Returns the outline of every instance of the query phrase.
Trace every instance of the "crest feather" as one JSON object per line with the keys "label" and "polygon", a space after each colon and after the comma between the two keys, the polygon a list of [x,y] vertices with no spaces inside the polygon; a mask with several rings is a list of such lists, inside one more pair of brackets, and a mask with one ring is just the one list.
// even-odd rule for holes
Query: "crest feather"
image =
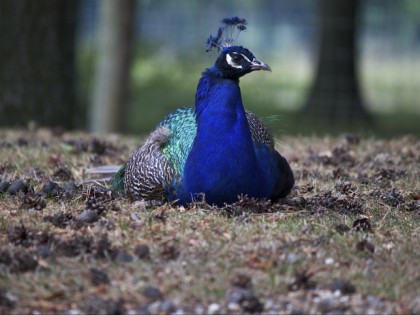
{"label": "crest feather", "polygon": [[219,52],[221,48],[232,46],[235,41],[240,33],[242,31],[246,30],[246,26],[247,22],[246,20],[238,17],[233,17],[229,18],[224,18],[221,22],[225,25],[219,28],[216,35],[210,35],[206,42],[207,51],[211,51],[215,47]]}

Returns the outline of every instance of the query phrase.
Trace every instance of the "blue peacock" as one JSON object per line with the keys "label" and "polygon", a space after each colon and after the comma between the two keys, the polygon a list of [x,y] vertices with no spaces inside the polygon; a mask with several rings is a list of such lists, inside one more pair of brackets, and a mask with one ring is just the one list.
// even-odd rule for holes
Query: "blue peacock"
{"label": "blue peacock", "polygon": [[276,201],[287,196],[294,185],[294,176],[287,160],[275,150],[273,138],[265,124],[252,113],[244,109],[239,84],[240,77],[257,70],[271,71],[270,67],[256,58],[250,50],[233,44],[238,34],[246,28],[247,20],[236,17],[222,19],[223,26],[219,28],[217,34],[207,39],[207,50],[216,50],[220,53],[213,66],[203,72],[197,87],[194,107],[181,108],[170,114],[160,122],[141,147],[134,151],[126,164],[121,167],[114,177],[114,188],[125,192],[134,199],[176,201],[180,204],[186,204],[196,200],[204,200],[208,203],[220,206],[226,203],[232,203],[238,200],[238,196],[245,195],[251,198],[264,198]]}

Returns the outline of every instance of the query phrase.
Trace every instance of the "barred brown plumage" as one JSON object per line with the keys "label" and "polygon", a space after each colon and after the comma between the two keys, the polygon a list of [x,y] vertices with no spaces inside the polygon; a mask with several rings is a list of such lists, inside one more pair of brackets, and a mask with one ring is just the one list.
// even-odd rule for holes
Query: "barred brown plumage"
{"label": "barred brown plumage", "polygon": [[164,195],[165,191],[165,187],[169,185],[171,181],[176,175],[175,171],[168,160],[160,150],[169,140],[170,132],[168,127],[163,126],[158,128],[149,136],[144,145],[134,152],[128,162],[124,178],[124,185],[126,193],[130,195],[135,199],[160,200]]}

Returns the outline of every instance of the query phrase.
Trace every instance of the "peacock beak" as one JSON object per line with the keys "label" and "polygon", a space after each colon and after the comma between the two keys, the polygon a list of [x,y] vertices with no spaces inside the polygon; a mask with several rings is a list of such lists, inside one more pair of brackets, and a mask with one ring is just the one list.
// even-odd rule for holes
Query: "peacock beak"
{"label": "peacock beak", "polygon": [[266,64],[255,58],[254,58],[251,63],[251,69],[254,70],[263,70],[272,72],[271,68]]}

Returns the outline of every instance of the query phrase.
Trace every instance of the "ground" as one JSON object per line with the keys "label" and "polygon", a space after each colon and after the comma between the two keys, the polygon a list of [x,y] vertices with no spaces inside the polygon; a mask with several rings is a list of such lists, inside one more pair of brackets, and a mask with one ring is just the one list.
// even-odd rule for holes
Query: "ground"
{"label": "ground", "polygon": [[187,208],[132,201],[108,189],[92,184],[80,184],[86,179],[85,170],[93,166],[123,163],[142,140],[117,136],[98,138],[84,134],[33,128],[19,131],[1,130],[0,138],[0,313],[134,314],[139,313],[241,313],[245,312],[302,313],[420,313],[420,267],[420,225],[420,142],[413,135],[386,140],[362,139],[355,133],[336,137],[282,137],[276,147],[289,159],[296,178],[296,186],[288,198],[276,204],[241,197],[236,204],[218,208],[203,204],[194,204]]}

